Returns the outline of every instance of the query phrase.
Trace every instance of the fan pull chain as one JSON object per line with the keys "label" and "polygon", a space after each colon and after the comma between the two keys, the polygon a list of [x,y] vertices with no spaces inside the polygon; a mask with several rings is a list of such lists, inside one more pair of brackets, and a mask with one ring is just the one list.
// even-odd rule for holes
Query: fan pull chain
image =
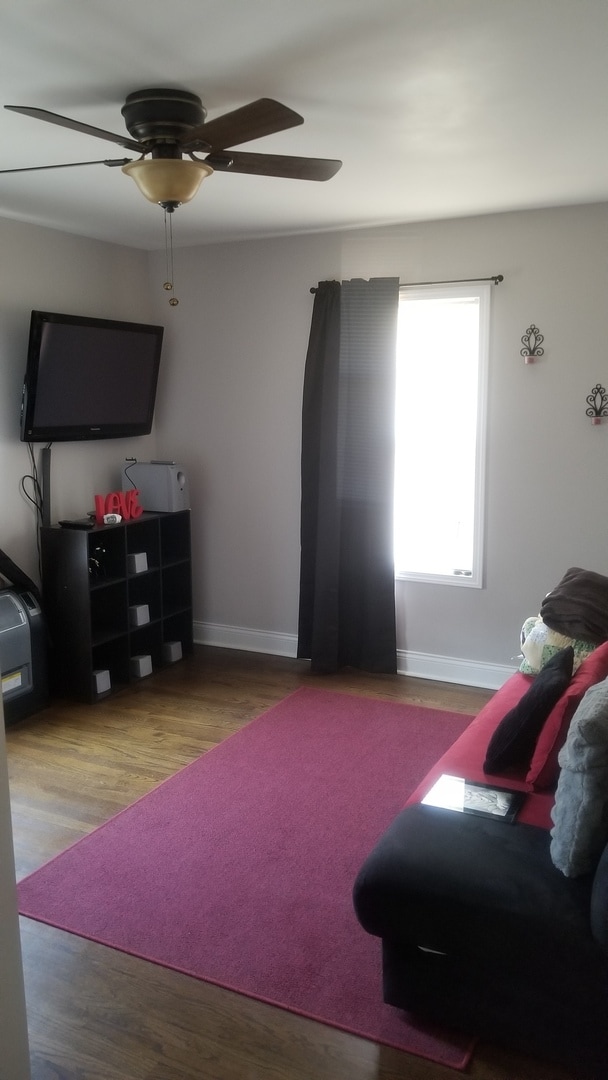
{"label": "fan pull chain", "polygon": [[[165,240],[166,274],[166,279],[162,287],[169,292],[174,290],[174,271],[173,248],[172,214],[165,209],[164,214]],[[179,304],[179,300],[173,295],[169,300],[169,304],[174,307]]]}

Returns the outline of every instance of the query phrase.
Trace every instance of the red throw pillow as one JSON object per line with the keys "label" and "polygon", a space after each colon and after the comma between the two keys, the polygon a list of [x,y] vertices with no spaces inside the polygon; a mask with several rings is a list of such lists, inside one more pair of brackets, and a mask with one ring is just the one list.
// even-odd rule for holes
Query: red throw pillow
{"label": "red throw pillow", "polygon": [[553,787],[557,782],[559,774],[558,754],[565,742],[572,717],[579,703],[589,687],[608,677],[608,640],[599,646],[582,661],[567,688],[551,711],[539,735],[526,779],[535,791]]}

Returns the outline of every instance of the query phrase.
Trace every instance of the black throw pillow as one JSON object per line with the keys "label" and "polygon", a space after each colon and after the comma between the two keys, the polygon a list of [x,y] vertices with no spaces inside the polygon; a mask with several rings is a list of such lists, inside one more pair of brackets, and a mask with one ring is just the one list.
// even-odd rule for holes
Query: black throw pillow
{"label": "black throw pillow", "polygon": [[543,667],[517,705],[506,714],[494,732],[489,743],[483,768],[486,773],[499,773],[503,770],[516,765],[529,765],[538,737],[551,710],[569,684],[573,672],[574,654],[572,646],[568,646],[555,654]]}

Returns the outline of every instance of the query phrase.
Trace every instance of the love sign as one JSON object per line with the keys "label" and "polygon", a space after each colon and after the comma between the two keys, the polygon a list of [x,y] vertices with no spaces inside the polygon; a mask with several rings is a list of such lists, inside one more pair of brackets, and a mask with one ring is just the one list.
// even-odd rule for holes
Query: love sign
{"label": "love sign", "polygon": [[105,514],[119,514],[123,520],[131,520],[141,517],[143,509],[138,500],[139,492],[138,488],[129,490],[112,492],[105,495],[95,495],[95,518],[98,525],[103,524]]}

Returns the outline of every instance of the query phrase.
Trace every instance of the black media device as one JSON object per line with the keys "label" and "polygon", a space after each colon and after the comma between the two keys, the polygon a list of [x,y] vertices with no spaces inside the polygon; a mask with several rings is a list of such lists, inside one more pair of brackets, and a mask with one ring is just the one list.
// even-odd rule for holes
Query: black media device
{"label": "black media device", "polygon": [[32,310],[21,412],[21,440],[25,442],[54,442],[134,437],[151,433],[164,328],[160,326]]}

